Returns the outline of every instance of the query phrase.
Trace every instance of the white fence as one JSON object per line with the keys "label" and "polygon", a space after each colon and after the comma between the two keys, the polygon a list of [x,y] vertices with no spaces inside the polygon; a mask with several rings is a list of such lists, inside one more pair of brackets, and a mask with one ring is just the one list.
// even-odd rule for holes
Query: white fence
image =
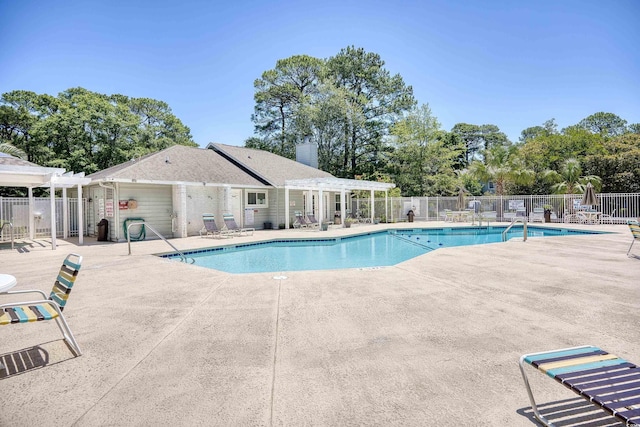
{"label": "white fence", "polygon": [[[454,210],[473,209],[477,212],[495,211],[498,220],[506,220],[518,211],[527,216],[535,208],[549,208],[553,214],[553,221],[564,222],[565,216],[587,207],[581,206],[582,194],[572,195],[527,195],[491,196],[465,196],[464,201],[464,207],[460,207],[458,197],[411,197],[389,198],[386,202],[384,198],[375,199],[374,212],[374,217],[391,222],[406,221],[409,209],[414,212],[415,220],[434,221],[443,219],[445,210]],[[603,214],[611,215],[613,222],[624,223],[628,220],[640,218],[640,193],[603,193],[597,195],[598,205],[592,207]],[[369,204],[369,198],[353,199],[351,208],[353,212],[359,212],[362,217],[370,217]]]}
{"label": "white fence", "polygon": [[[13,234],[15,239],[24,239],[30,237],[29,228],[29,198],[5,197],[0,197],[0,221],[11,222],[13,226]],[[34,238],[45,238],[51,236],[51,203],[49,198],[34,198],[34,203],[33,210],[35,227],[34,232]],[[77,199],[69,198],[67,200],[68,216],[67,214],[68,221],[67,226],[68,236],[78,236],[78,230]],[[63,238],[64,230],[63,199],[58,197],[55,201],[56,229],[56,235]],[[0,236],[0,241],[10,241],[10,231],[8,227],[4,227]],[[86,211],[86,201],[84,201]],[[85,220],[85,230],[87,229]]]}

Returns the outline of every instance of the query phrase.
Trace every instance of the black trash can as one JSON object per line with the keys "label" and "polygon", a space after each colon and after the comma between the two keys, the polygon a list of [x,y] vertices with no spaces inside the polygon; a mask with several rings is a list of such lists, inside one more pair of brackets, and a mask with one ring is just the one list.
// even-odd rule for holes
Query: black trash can
{"label": "black trash can", "polygon": [[272,226],[272,222],[264,222],[263,225],[263,229],[268,230],[269,230],[273,228]]}
{"label": "black trash can", "polygon": [[408,222],[414,222],[414,217],[415,215],[413,210],[409,210],[407,214],[408,220]]}
{"label": "black trash can", "polygon": [[104,219],[100,220],[97,225],[98,231],[98,241],[108,241],[108,220]]}

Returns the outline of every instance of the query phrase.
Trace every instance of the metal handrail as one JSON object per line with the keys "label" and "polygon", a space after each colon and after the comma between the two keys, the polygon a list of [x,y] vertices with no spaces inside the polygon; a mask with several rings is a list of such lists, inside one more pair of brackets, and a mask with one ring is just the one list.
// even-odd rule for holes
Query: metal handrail
{"label": "metal handrail", "polygon": [[502,241],[505,242],[506,240],[506,236],[509,230],[518,222],[522,222],[523,224],[523,240],[526,241],[527,239],[528,234],[527,227],[527,218],[525,217],[515,217],[517,218],[513,218],[510,224],[502,233]]}
{"label": "metal handrail", "polygon": [[12,222],[4,221],[0,221],[0,234],[6,225],[9,225],[10,232],[11,248],[13,251],[14,247],[14,241],[13,226]]}
{"label": "metal handrail", "polygon": [[141,225],[147,227],[161,239],[164,241],[180,255],[181,261],[186,263],[188,259],[191,260],[191,264],[195,263],[195,259],[186,257],[183,252],[178,249],[156,230],[152,226],[147,223],[143,222],[134,222],[127,225],[127,236],[129,256],[132,254],[131,249],[130,231],[130,227],[134,225]]}

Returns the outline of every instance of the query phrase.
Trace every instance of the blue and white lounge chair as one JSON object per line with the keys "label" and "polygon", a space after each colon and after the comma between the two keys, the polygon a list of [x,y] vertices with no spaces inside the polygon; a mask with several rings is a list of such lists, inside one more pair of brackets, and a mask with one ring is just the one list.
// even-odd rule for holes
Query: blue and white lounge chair
{"label": "blue and white lounge chair", "polygon": [[525,370],[525,364],[530,365],[576,393],[596,406],[604,410],[628,426],[640,425],[640,367],[594,346],[582,346],[522,355],[519,361],[520,368],[535,417],[546,426],[553,426],[552,422],[543,416],[538,409]]}
{"label": "blue and white lounge chair", "polygon": [[55,320],[65,340],[76,356],[80,356],[82,353],[62,313],[66,305],[70,293],[75,282],[82,263],[82,256],[75,254],[69,254],[64,260],[52,289],[48,297],[45,292],[38,290],[26,290],[10,291],[0,294],[0,296],[33,293],[39,294],[42,299],[0,304],[0,325],[6,325],[51,320]]}

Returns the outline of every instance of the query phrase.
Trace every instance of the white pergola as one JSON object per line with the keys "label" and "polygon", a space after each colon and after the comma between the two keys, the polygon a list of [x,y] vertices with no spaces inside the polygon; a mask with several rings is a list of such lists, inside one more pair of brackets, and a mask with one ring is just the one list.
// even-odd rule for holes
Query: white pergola
{"label": "white pergola", "polygon": [[85,178],[83,173],[66,172],[64,168],[51,168],[34,165],[14,164],[0,164],[0,186],[13,187],[28,187],[29,205],[29,227],[30,239],[34,239],[35,229],[33,187],[50,187],[51,217],[51,242],[53,251],[57,248],[56,237],[55,189],[61,188],[63,200],[63,238],[68,237],[68,227],[67,188],[77,187],[78,197],[78,230],[79,244],[83,245],[83,224],[82,186],[91,183],[91,178]]}
{"label": "white pergola", "polygon": [[341,218],[346,218],[346,192],[370,190],[370,218],[372,223],[374,219],[374,191],[385,191],[385,211],[388,211],[388,190],[395,187],[395,184],[360,180],[326,177],[324,178],[317,178],[290,180],[285,180],[285,229],[289,229],[289,190],[295,190],[308,191],[311,195],[313,191],[318,191],[318,222],[323,223],[323,192],[333,192],[340,193],[340,198]]}

